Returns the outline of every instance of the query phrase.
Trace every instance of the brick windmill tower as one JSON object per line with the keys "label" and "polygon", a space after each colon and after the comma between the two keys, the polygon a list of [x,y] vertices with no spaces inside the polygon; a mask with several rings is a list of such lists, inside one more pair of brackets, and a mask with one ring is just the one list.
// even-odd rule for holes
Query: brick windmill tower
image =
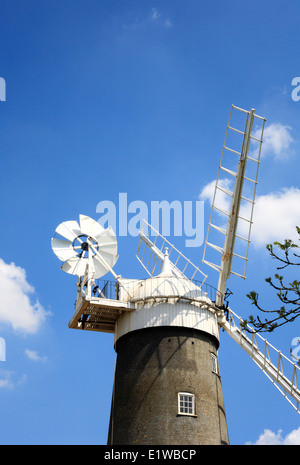
{"label": "brick windmill tower", "polygon": [[[288,379],[281,368],[284,360],[282,354],[278,351],[278,363],[274,364],[270,357],[271,346],[263,339],[264,349],[260,350],[256,335],[249,338],[243,326],[235,323],[238,318],[228,307],[224,309],[224,299],[227,281],[231,274],[237,274],[244,279],[250,238],[250,233],[263,131],[264,119],[255,115],[254,109],[249,112],[232,106],[225,139],[213,201],[203,261],[219,272],[218,286],[216,290],[205,283],[206,275],[145,221],[140,232],[137,257],[148,275],[146,279],[123,278],[115,273],[114,268],[118,257],[116,236],[111,228],[104,229],[100,224],[86,216],[80,215],[80,221],[68,221],[59,225],[52,241],[52,250],[62,262],[63,271],[78,276],[76,309],[68,327],[75,329],[113,333],[115,350],[117,355],[108,438],[108,445],[220,445],[229,443],[218,356],[220,342],[219,331],[221,326],[242,347],[285,396],[290,395],[292,404],[299,413],[300,393],[297,387],[297,366],[292,363],[292,381]],[[232,125],[232,110],[244,114],[246,119],[243,129],[238,129]],[[214,223],[213,214],[214,210],[227,216],[227,229]],[[229,147],[229,131],[241,137],[241,150]],[[224,164],[226,151],[238,158],[236,171]],[[234,186],[231,192],[221,177],[222,171],[234,177]],[[241,237],[238,223],[241,218],[248,223],[248,235]],[[207,247],[219,254],[220,262],[207,261]],[[219,192],[230,198],[228,211],[217,200]],[[242,200],[249,202],[248,218],[240,217]],[[222,243],[208,241],[211,230],[222,235]],[[256,165],[255,176],[247,175],[246,164],[249,160]],[[253,133],[253,123],[256,118],[263,122],[260,134]],[[243,263],[243,274],[232,270],[236,258]],[[253,184],[252,198],[247,197],[243,186],[247,182]],[[241,255],[237,239],[246,243],[246,253]],[[256,158],[250,150],[251,139],[258,145]],[[109,271],[114,278],[114,282],[100,280]]]}

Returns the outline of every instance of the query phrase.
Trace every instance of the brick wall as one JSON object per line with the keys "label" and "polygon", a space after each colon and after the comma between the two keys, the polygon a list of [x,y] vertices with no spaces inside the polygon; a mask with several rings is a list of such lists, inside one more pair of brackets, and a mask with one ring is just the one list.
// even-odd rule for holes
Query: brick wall
{"label": "brick wall", "polygon": [[[170,445],[229,444],[220,376],[212,371],[211,352],[217,355],[218,343],[216,338],[198,330],[168,326],[145,329],[130,332],[116,341],[117,361],[108,444],[119,445],[144,444],[153,445]],[[178,392],[189,392],[195,395],[195,416],[178,415]]]}

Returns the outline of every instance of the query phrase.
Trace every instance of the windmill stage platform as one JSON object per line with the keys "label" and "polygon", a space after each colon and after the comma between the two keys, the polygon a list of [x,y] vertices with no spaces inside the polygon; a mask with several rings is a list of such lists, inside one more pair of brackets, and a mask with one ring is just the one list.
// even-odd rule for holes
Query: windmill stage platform
{"label": "windmill stage platform", "polygon": [[130,302],[123,302],[119,300],[99,297],[81,297],[78,302],[73,316],[69,323],[68,328],[101,332],[115,333],[115,325],[117,320],[122,313],[135,310],[135,305]]}

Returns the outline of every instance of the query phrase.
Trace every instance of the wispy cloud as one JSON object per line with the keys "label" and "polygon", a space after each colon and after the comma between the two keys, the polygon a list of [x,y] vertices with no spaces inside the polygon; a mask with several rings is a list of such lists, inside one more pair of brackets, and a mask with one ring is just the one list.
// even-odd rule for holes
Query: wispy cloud
{"label": "wispy cloud", "polygon": [[27,282],[25,270],[14,263],[7,264],[0,257],[0,323],[10,324],[14,330],[26,333],[36,333],[49,313],[43,307],[36,298],[34,300],[35,293],[35,289]]}
{"label": "wispy cloud", "polygon": [[23,384],[27,380],[27,376],[25,375],[17,376],[15,372],[7,370],[0,370],[0,389],[11,389],[15,388],[15,387]]}
{"label": "wispy cloud", "polygon": [[259,437],[255,443],[247,442],[246,445],[300,445],[300,428],[293,430],[285,436],[282,435],[282,430],[280,430],[276,433],[269,429],[265,429],[263,433]]}
{"label": "wispy cloud", "polygon": [[160,18],[160,14],[159,14],[157,9],[156,8],[152,8],[152,10],[151,19],[155,21],[159,19]]}
{"label": "wispy cloud", "polygon": [[172,26],[172,24],[169,18],[163,16],[156,8],[152,8],[152,12],[151,13],[150,18],[152,22],[157,24],[161,26],[163,26],[167,28],[171,28]]}
{"label": "wispy cloud", "polygon": [[131,11],[127,11],[127,12],[122,19],[122,28],[127,31],[139,31],[144,30],[150,27],[150,26],[163,29],[170,29],[173,25],[171,21],[168,17],[163,15],[157,8],[153,8],[148,12],[143,14],[139,14],[135,12]]}
{"label": "wispy cloud", "polygon": [[32,360],[36,362],[44,362],[48,359],[46,358],[48,357],[39,355],[37,351],[31,350],[26,348],[25,353],[30,360]]}

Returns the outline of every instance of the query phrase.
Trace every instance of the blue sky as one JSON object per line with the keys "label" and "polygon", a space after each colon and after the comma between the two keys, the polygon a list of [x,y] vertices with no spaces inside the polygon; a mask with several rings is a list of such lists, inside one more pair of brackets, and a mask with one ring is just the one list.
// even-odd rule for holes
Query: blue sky
{"label": "blue sky", "polygon": [[[6,101],[0,101],[1,171],[0,175],[1,219],[0,271],[2,278],[0,298],[0,336],[6,340],[6,361],[0,363],[1,444],[106,444],[115,358],[112,335],[69,330],[68,324],[74,309],[76,278],[63,273],[50,245],[55,229],[62,221],[77,220],[81,212],[98,220],[97,204],[107,199],[118,205],[119,193],[127,193],[129,203],[138,199],[149,205],[151,201],[205,201],[205,232],[210,210],[206,187],[216,178],[230,108],[232,104],[248,110],[252,108],[267,120],[257,196],[257,221],[254,225],[246,282],[232,276],[228,285],[233,292],[230,302],[231,308],[242,317],[254,312],[245,296],[252,289],[258,290],[267,305],[276,306],[277,302],[264,283],[264,278],[274,273],[275,264],[266,253],[264,243],[293,235],[295,226],[300,224],[299,157],[300,103],[292,99],[292,79],[300,75],[298,54],[300,5],[297,1],[194,1],[164,0],[54,1],[13,0],[1,2],[0,74],[6,81]],[[272,437],[278,442],[299,441],[299,416],[240,348],[222,332],[219,356],[230,440],[232,444],[254,443],[263,435],[262,441]],[[119,236],[118,241],[120,257],[115,270],[127,278],[144,277],[143,271],[136,259],[137,238]],[[208,274],[207,282],[217,285],[217,272],[202,265],[203,245],[197,248],[185,247],[184,238],[170,237],[171,241]],[[300,336],[299,322],[292,324],[267,338],[288,356],[293,338]]]}

